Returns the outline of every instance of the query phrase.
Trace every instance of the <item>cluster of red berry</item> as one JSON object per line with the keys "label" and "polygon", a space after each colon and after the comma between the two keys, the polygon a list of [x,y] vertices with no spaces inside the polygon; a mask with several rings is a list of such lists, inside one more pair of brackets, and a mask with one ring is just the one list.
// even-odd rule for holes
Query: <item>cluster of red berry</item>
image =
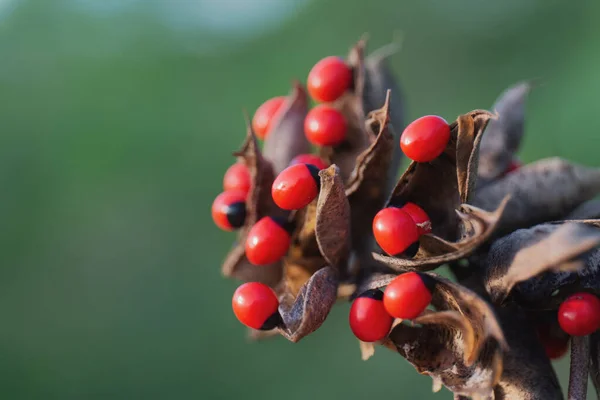
{"label": "cluster of red berry", "polygon": [[[398,276],[383,292],[376,290],[366,291],[354,300],[350,313],[350,325],[354,334],[364,342],[379,341],[388,334],[394,319],[415,319],[426,309],[431,300],[432,284],[426,275],[410,272]],[[410,203],[390,206],[379,211],[373,221],[373,234],[376,241],[385,252],[393,256],[413,257],[418,251],[420,236],[431,232],[432,226],[428,214],[418,204]],[[320,186],[319,170],[329,167],[325,161],[313,154],[304,154],[297,157],[274,180],[271,193],[274,203],[283,210],[300,210],[318,197]],[[413,161],[421,163],[431,162],[443,153],[451,137],[450,125],[440,116],[427,115],[414,121],[406,127],[400,138],[400,146],[404,154]],[[269,330],[277,326],[281,319],[277,294],[268,286],[254,281],[241,285],[235,292],[232,305],[235,314],[242,323],[254,329]],[[219,228],[231,230],[243,227],[246,211],[245,203],[251,184],[250,172],[244,164],[238,163],[229,168],[225,175],[223,185],[225,191],[216,198],[212,209],[213,219]],[[257,266],[268,265],[278,261],[286,255],[291,243],[289,228],[284,221],[267,215],[251,227],[246,237],[245,250],[248,261]],[[339,57],[327,57],[316,64],[309,74],[306,88],[316,102],[331,102],[336,100],[352,87],[352,70]],[[347,126],[340,111],[326,104],[320,104],[309,111],[303,124],[307,139],[315,146],[334,146],[344,142]],[[265,139],[285,102],[285,97],[275,97],[262,104],[256,111],[252,120],[252,128],[258,138]]]}

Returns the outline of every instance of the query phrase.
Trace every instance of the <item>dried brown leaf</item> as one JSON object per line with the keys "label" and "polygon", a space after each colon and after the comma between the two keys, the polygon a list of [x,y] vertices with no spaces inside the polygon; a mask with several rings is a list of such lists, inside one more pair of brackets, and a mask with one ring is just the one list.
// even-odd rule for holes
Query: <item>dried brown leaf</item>
{"label": "dried brown leaf", "polygon": [[525,101],[533,86],[532,82],[526,81],[517,83],[504,91],[496,101],[492,108],[498,115],[497,120],[491,121],[481,142],[479,158],[479,177],[483,181],[491,181],[502,176],[507,169],[515,154],[519,149],[524,130],[525,112]]}
{"label": "dried brown leaf", "polygon": [[252,184],[246,206],[246,218],[244,226],[239,232],[237,240],[223,262],[222,269],[223,275],[245,281],[259,281],[274,287],[281,279],[282,273],[282,263],[276,263],[266,266],[256,267],[247,260],[244,247],[248,230],[261,218],[268,215],[277,216],[286,215],[274,203],[271,196],[271,186],[274,179],[274,174],[271,164],[264,159],[258,146],[256,138],[249,123],[247,123],[247,136],[240,150],[233,154],[249,168]]}
{"label": "dried brown leaf", "polygon": [[476,192],[473,204],[478,207],[488,210],[494,209],[507,194],[511,194],[511,200],[506,208],[504,215],[497,228],[497,235],[505,234],[520,228],[525,228],[544,222],[560,219],[584,202],[596,196],[600,191],[600,169],[587,167],[571,163],[559,158],[548,158],[526,165]]}
{"label": "dried brown leaf", "polygon": [[412,162],[397,183],[388,201],[388,205],[400,206],[408,202],[413,202],[425,210],[431,219],[433,234],[446,240],[453,241],[457,239],[459,218],[455,211],[463,203],[470,198],[472,188],[476,177],[478,144],[488,122],[493,115],[486,111],[476,110],[459,117],[457,121],[451,124],[451,138],[445,150],[440,156],[428,163],[420,163]]}
{"label": "dried brown leaf", "polygon": [[310,152],[311,147],[304,133],[304,120],[308,111],[308,100],[306,91],[299,82],[295,82],[291,93],[286,99],[279,112],[276,115],[269,133],[265,140],[263,149],[265,158],[270,161],[276,175],[288,166],[292,159],[298,155]]}
{"label": "dried brown leaf", "polygon": [[483,278],[486,289],[495,303],[502,304],[511,294],[520,303],[547,308],[555,307],[563,296],[556,295],[555,291],[564,287],[576,284],[580,277],[586,277],[588,282],[592,276],[598,275],[600,256],[600,251],[592,251],[600,245],[600,229],[580,223],[566,223],[562,224],[542,224],[529,229],[519,230],[494,242],[489,251]]}
{"label": "dried brown leaf", "polygon": [[396,271],[407,271],[412,270],[425,271],[432,270],[443,264],[458,260],[468,256],[489,239],[501,217],[508,199],[508,198],[493,212],[488,212],[466,204],[462,205],[458,214],[460,219],[459,226],[462,233],[460,239],[456,242],[450,242],[431,234],[421,236],[419,240],[419,250],[413,258],[406,258],[392,257],[373,253],[373,257],[378,261]]}
{"label": "dried brown leaf", "polygon": [[289,296],[283,296],[279,309],[284,324],[279,328],[281,334],[289,340],[293,342],[297,342],[319,328],[325,320],[331,308],[336,300],[338,281],[338,275],[336,270],[330,267],[325,267],[314,273],[307,283],[303,285],[297,296],[293,299]]}
{"label": "dried brown leaf", "polygon": [[350,248],[351,229],[350,222],[350,205],[346,196],[344,186],[337,166],[333,165],[328,168],[319,172],[321,182],[316,211],[316,224],[315,228],[316,240],[322,256],[329,265],[340,270],[347,260]]}

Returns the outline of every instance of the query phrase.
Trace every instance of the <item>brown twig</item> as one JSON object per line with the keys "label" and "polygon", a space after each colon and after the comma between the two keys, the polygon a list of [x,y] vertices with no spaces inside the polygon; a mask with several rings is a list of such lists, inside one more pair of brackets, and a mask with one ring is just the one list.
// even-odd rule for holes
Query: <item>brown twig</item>
{"label": "brown twig", "polygon": [[568,400],[586,400],[587,394],[587,387],[590,349],[589,342],[589,336],[585,336],[581,337],[573,337],[571,344],[571,354],[570,375],[568,391]]}

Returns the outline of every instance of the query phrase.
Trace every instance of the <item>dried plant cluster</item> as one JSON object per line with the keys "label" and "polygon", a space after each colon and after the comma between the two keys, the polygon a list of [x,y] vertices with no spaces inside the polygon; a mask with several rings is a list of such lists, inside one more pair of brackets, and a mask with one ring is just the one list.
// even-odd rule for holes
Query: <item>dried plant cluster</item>
{"label": "dried plant cluster", "polygon": [[[442,155],[428,163],[412,162],[398,179],[396,175],[400,161],[399,134],[404,128],[401,94],[386,61],[390,53],[384,48],[365,57],[365,41],[361,41],[350,50],[347,60],[354,73],[354,87],[333,104],[349,122],[346,139],[340,146],[319,148],[319,155],[332,165],[320,171],[319,197],[302,210],[289,212],[276,207],[270,195],[274,178],[296,156],[310,150],[302,125],[309,108],[306,92],[299,83],[294,86],[261,149],[249,123],[243,148],[233,154],[249,168],[252,184],[246,206],[246,221],[222,268],[225,276],[241,280],[262,282],[273,288],[279,297],[280,324],[271,331],[250,330],[254,339],[280,334],[294,343],[319,329],[337,300],[351,300],[368,289],[385,287],[396,276],[411,270],[426,274],[435,282],[430,309],[413,321],[396,321],[386,338],[377,343],[359,343],[364,359],[371,357],[377,344],[389,348],[408,360],[419,373],[432,376],[434,392],[445,386],[458,398],[562,400],[563,396],[555,373],[537,332],[542,325],[548,334],[564,335],[557,325],[557,307],[571,293],[583,291],[600,294],[600,201],[592,199],[600,192],[600,170],[581,166],[559,158],[542,159],[506,174],[516,155],[524,130],[524,104],[532,82],[517,83],[501,94],[491,112],[477,109],[459,116],[450,126],[452,135]],[[420,236],[418,252],[412,257],[391,257],[382,253],[373,239],[372,222],[376,213],[387,205],[409,202],[417,203],[431,217],[432,233]],[[264,215],[285,218],[293,228],[291,249],[281,261],[267,266],[252,266],[245,257],[244,242],[249,229]],[[572,361],[569,392],[572,399],[584,399],[589,373],[596,389],[600,391],[600,331],[591,335],[571,339]],[[448,265],[455,278],[451,281],[431,271]]]}

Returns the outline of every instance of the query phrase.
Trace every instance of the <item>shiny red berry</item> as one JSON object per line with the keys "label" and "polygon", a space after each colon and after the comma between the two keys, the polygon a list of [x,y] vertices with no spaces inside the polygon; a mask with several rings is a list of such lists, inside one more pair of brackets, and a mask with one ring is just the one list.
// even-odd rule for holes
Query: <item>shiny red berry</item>
{"label": "shiny red berry", "polygon": [[216,197],[212,205],[212,217],[215,224],[221,229],[226,231],[230,231],[243,227],[246,216],[246,206],[245,202],[247,193],[239,190],[224,191]]}
{"label": "shiny red berry", "polygon": [[251,185],[251,178],[250,173],[248,167],[243,163],[239,162],[229,167],[224,176],[223,183],[224,191],[237,190],[247,193],[249,192]]}
{"label": "shiny red berry", "polygon": [[536,330],[537,330],[538,337],[549,359],[558,359],[562,357],[568,352],[570,337],[563,332],[555,332],[550,328],[546,326],[538,326]]}
{"label": "shiny red berry", "polygon": [[322,104],[311,109],[306,116],[304,124],[304,128],[307,139],[313,144],[319,146],[334,146],[343,142],[346,135],[347,125],[344,117],[340,111],[330,106]]}
{"label": "shiny red berry", "polygon": [[282,171],[275,179],[272,186],[272,197],[276,205],[285,210],[296,210],[304,207],[313,201],[318,195],[320,183],[319,169],[313,165],[309,164],[298,164],[289,167]]}
{"label": "shiny red berry", "polygon": [[396,318],[405,319],[413,319],[419,316],[428,306],[432,298],[431,289],[433,286],[427,276],[414,272],[407,272],[396,277],[386,288],[384,292],[383,302],[386,310],[389,314]]}
{"label": "shiny red berry", "polygon": [[383,292],[377,289],[373,289],[363,293],[353,301],[350,311],[349,318],[350,327],[355,336],[360,340],[364,342],[375,342],[386,337],[390,330],[393,322],[393,317],[388,314],[383,305]]}
{"label": "shiny red berry", "polygon": [[254,132],[259,139],[264,139],[268,134],[271,127],[271,123],[274,119],[275,116],[282,106],[285,101],[285,97],[279,96],[270,99],[263,103],[256,111],[252,120],[252,127]]}
{"label": "shiny red berry", "polygon": [[431,231],[431,222],[426,212],[420,207],[414,203],[408,202],[401,209],[408,214],[417,226],[420,235],[430,233]]}
{"label": "shiny red berry", "polygon": [[271,217],[264,217],[253,226],[248,233],[245,245],[246,256],[252,265],[267,265],[279,261],[288,251],[290,244],[290,235],[278,221]]}
{"label": "shiny red berry", "polygon": [[417,162],[429,162],[440,156],[446,147],[450,137],[450,128],[447,122],[442,118],[438,116],[429,115],[417,119],[407,126],[401,136],[400,143],[401,149],[407,157]]}
{"label": "shiny red berry", "polygon": [[318,102],[331,102],[343,95],[345,91],[349,89],[352,83],[353,77],[352,71],[346,63],[340,57],[330,56],[321,60],[313,66],[308,76],[307,83],[307,88],[309,93],[314,100]]}
{"label": "shiny red berry", "polygon": [[600,299],[592,294],[583,292],[569,296],[560,306],[558,312],[558,320],[561,327],[566,333],[572,336],[585,336],[591,334],[600,328]]}
{"label": "shiny red berry", "polygon": [[328,168],[330,166],[326,162],[316,155],[310,154],[302,154],[297,156],[290,162],[290,166],[298,164],[309,164],[313,165],[319,169],[319,170]]}
{"label": "shiny red berry", "polygon": [[419,232],[417,226],[408,213],[396,207],[388,207],[379,211],[374,218],[372,228],[375,239],[379,246],[387,253],[393,256],[400,255],[419,239]]}
{"label": "shiny red berry", "polygon": [[248,282],[238,287],[235,292],[232,299],[232,307],[235,315],[241,323],[251,328],[261,330],[269,330],[274,328],[280,320],[280,315],[278,311],[279,301],[274,291],[268,286],[264,284],[256,282]]}

